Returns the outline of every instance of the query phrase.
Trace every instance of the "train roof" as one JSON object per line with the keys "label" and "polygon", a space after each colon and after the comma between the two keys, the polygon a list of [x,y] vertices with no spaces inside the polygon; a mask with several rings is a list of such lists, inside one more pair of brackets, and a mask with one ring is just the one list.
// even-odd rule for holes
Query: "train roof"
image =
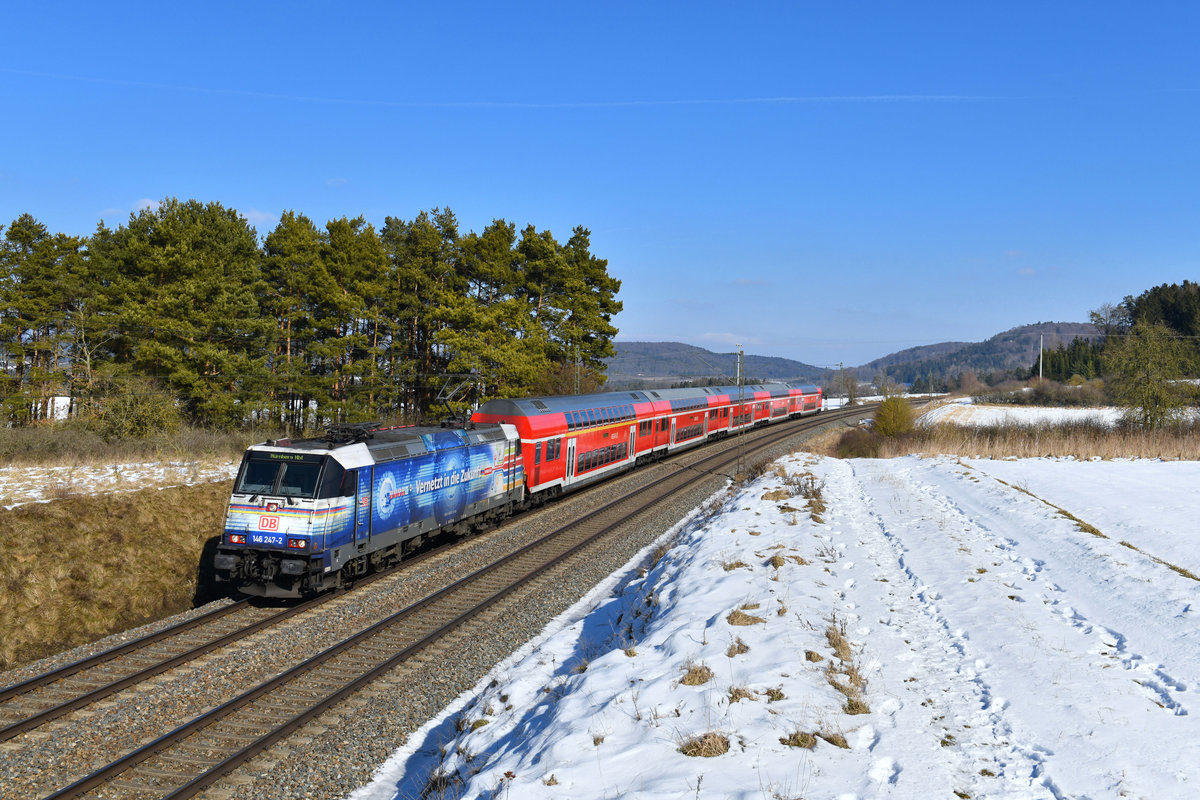
{"label": "train roof", "polygon": [[332,440],[328,437],[294,440],[269,440],[258,447],[315,452],[332,452],[345,448],[366,446],[375,461],[379,461],[431,452],[464,445],[506,440],[506,435],[500,424],[472,424],[469,428],[426,426],[412,426],[371,429],[367,427],[359,430],[360,436],[343,435]]}
{"label": "train roof", "polygon": [[[634,403],[659,402],[670,402],[672,406],[683,405],[711,396],[728,396],[735,399],[740,391],[737,385],[605,392],[576,395],[502,399],[490,400],[479,409],[483,413],[499,415],[531,416],[577,410],[610,408]],[[794,386],[784,383],[743,384],[741,390],[745,399],[752,400],[756,392],[765,392],[771,397],[787,397],[794,387],[805,391],[818,391],[816,386]]]}

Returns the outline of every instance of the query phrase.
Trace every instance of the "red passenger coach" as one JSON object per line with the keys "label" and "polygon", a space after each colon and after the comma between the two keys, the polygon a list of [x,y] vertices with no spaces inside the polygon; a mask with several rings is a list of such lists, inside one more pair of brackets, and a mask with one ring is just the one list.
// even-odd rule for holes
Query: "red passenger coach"
{"label": "red passenger coach", "polygon": [[491,400],[474,413],[472,421],[514,424],[520,437],[529,497],[542,499],[602,479],[641,463],[747,428],[818,412],[821,407],[821,388],[773,383],[742,386],[725,386],[595,393],[586,395]]}

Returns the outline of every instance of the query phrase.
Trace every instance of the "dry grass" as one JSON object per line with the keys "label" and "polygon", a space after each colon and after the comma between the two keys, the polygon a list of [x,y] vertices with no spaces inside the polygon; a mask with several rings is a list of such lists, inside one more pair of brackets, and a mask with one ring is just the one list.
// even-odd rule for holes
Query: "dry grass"
{"label": "dry grass", "polygon": [[734,561],[724,561],[720,564],[724,570],[728,572],[736,569],[745,568],[749,568],[749,564],[740,560]]}
{"label": "dry grass", "polygon": [[748,626],[767,622],[764,618],[747,614],[740,609],[736,609],[728,615],[727,620],[730,625],[739,626]]}
{"label": "dry grass", "polygon": [[[1068,511],[1057,506],[1042,498],[1025,488],[1000,481],[1010,487],[1044,503],[1055,510],[1057,514],[1073,522],[1080,531],[1102,539],[1111,539],[1106,534]],[[1181,576],[1200,583],[1200,577],[1188,570],[1144,551],[1128,541],[1122,540],[1118,543],[1143,555],[1155,562],[1175,572]]]}
{"label": "dry grass", "polygon": [[0,667],[5,669],[181,611],[212,599],[211,552],[222,528],[229,488],[225,482],[153,491],[78,497],[0,511],[0,551],[11,556],[0,560],[0,630],[4,631],[0,652]]}
{"label": "dry grass", "polygon": [[654,568],[679,541],[680,537],[676,534],[661,542],[652,550],[648,557],[647,562],[644,568],[648,571]]}
{"label": "dry grass", "polygon": [[826,630],[826,638],[829,645],[840,661],[848,662],[853,659],[853,654],[848,640],[845,635],[846,629],[845,623],[834,618]]}
{"label": "dry grass", "polygon": [[825,676],[829,685],[847,698],[842,710],[848,715],[869,714],[869,707],[865,699],[866,678],[860,672],[850,643],[846,637],[846,626],[844,621],[840,621],[834,616],[826,631],[826,639],[838,660],[832,661],[826,667]]}
{"label": "dry grass", "polygon": [[711,680],[713,676],[712,670],[706,665],[702,663],[696,663],[689,661],[685,666],[686,671],[684,676],[680,681],[683,685],[696,686],[704,684]]}
{"label": "dry grass", "polygon": [[849,749],[848,743],[844,735],[840,733],[817,732],[817,736],[831,744],[843,749]]}
{"label": "dry grass", "polygon": [[[445,798],[461,784],[461,778],[454,772],[446,772],[439,768],[431,772],[421,793],[421,798]],[[453,796],[458,796],[456,791]]]}
{"label": "dry grass", "polygon": [[786,563],[785,557],[780,554],[776,553],[768,560],[768,565],[774,568],[778,569],[784,566]]}
{"label": "dry grass", "polygon": [[106,466],[113,463],[170,460],[208,460],[239,461],[247,445],[277,436],[279,432],[257,431],[221,431],[185,427],[173,433],[164,433],[143,439],[125,439],[109,442],[78,420],[0,429],[0,465],[59,466]]}
{"label": "dry grass", "polygon": [[817,736],[811,733],[796,731],[786,737],[779,738],[780,743],[792,747],[796,747],[810,749],[814,748],[817,742]]}
{"label": "dry grass", "polygon": [[736,703],[744,699],[755,701],[757,699],[754,693],[744,686],[735,686],[730,688],[729,693],[729,699],[731,704]]}
{"label": "dry grass", "polygon": [[827,510],[827,506],[823,498],[824,481],[817,478],[813,473],[807,471],[788,476],[787,484],[794,494],[805,499],[808,511],[812,520],[819,524],[823,522],[823,516]]}
{"label": "dry grass", "polygon": [[954,455],[987,458],[1060,456],[1073,456],[1078,459],[1159,458],[1167,460],[1200,460],[1200,431],[1189,425],[1150,431],[1121,427],[1111,428],[1096,424],[962,426],[951,424],[939,424],[915,430],[911,435],[878,441],[877,457],[888,458],[917,452],[929,455]]}
{"label": "dry grass", "polygon": [[682,741],[678,748],[679,752],[689,757],[716,757],[729,751],[729,738],[723,734],[715,731],[711,731]]}
{"label": "dry grass", "polygon": [[749,648],[740,637],[737,637],[735,641],[731,643],[726,652],[726,656],[731,658],[737,655],[743,654],[749,651]]}

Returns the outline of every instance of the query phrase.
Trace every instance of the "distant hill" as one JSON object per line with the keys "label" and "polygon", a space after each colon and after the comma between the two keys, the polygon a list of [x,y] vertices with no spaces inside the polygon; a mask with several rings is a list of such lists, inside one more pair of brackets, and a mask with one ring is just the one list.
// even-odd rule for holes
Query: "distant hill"
{"label": "distant hill", "polygon": [[[945,342],[910,348],[879,358],[855,368],[860,379],[871,380],[884,370],[891,379],[904,383],[931,376],[938,379],[955,377],[967,369],[981,374],[1028,368],[1036,362],[1040,335],[1044,336],[1046,348],[1051,349],[1079,337],[1094,338],[1100,334],[1091,323],[1048,322],[1016,327],[978,343]],[[616,356],[607,360],[608,389],[663,386],[684,381],[707,381],[732,382],[736,374],[736,354],[715,353],[706,349],[676,342],[632,342],[616,341]],[[793,381],[823,384],[831,379],[833,371],[794,360],[746,354],[743,360],[744,375],[749,379]]]}
{"label": "distant hill", "polygon": [[[729,353],[715,353],[706,349],[676,342],[634,342],[618,341],[613,343],[618,354],[607,360],[608,390],[643,386],[665,386],[675,382],[715,380],[724,383],[733,383],[737,372],[737,355]],[[755,379],[821,383],[828,378],[829,370],[789,359],[746,354],[743,358],[744,377]]]}
{"label": "distant hill", "polygon": [[1044,347],[1051,349],[1080,337],[1092,339],[1100,335],[1097,328],[1090,323],[1048,322],[1021,326],[1005,331],[979,343],[948,342],[905,350],[882,357],[859,367],[858,372],[861,378],[870,379],[885,369],[889,377],[901,383],[910,383],[916,379],[931,376],[938,378],[954,377],[968,370],[978,373],[990,373],[1016,369],[1028,369],[1037,362],[1040,337],[1044,336]]}

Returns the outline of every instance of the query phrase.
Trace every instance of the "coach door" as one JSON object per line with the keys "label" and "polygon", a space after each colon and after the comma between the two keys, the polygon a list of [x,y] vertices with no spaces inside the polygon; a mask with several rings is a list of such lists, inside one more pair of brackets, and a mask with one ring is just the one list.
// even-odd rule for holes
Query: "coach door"
{"label": "coach door", "polygon": [[576,441],[575,437],[567,440],[565,474],[565,483],[569,485],[572,481],[575,474],[576,464]]}
{"label": "coach door", "polygon": [[369,541],[371,533],[372,496],[373,476],[373,467],[368,466],[357,469],[357,499],[355,517],[355,543],[362,546]]}
{"label": "coach door", "polygon": [[677,418],[672,416],[670,423],[670,436],[668,442],[669,445],[672,445],[676,443],[676,436]]}
{"label": "coach door", "polygon": [[636,459],[636,439],[637,425],[631,425],[629,428],[627,455],[627,460],[631,461]]}

